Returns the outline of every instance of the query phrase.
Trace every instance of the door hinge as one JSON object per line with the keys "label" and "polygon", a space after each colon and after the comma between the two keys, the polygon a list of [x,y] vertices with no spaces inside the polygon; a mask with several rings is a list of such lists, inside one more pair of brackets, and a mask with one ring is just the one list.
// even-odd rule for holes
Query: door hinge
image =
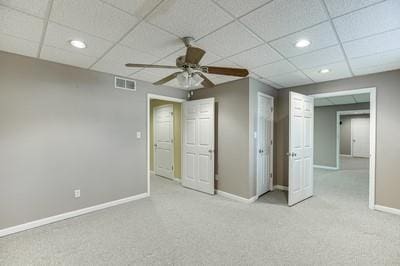
{"label": "door hinge", "polygon": [[270,173],[270,178],[272,178],[272,173]]}
{"label": "door hinge", "polygon": [[172,115],[170,116],[173,116],[173,112],[169,113]]}
{"label": "door hinge", "polygon": [[172,170],[174,170],[173,164],[171,167]]}

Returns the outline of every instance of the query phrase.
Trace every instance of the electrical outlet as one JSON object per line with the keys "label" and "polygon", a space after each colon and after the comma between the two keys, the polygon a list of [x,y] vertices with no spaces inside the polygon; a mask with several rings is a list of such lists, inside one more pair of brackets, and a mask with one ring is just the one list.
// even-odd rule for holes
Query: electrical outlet
{"label": "electrical outlet", "polygon": [[74,194],[75,198],[79,198],[81,194],[81,193],[80,189],[76,189],[78,190],[74,190]]}

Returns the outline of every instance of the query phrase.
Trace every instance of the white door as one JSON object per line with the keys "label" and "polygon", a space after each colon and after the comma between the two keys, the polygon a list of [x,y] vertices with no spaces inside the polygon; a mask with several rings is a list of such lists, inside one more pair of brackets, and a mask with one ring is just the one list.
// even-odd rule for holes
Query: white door
{"label": "white door", "polygon": [[258,96],[258,104],[257,135],[256,133],[257,139],[257,197],[265,193],[271,189],[272,183],[272,156],[273,138],[273,98],[267,97],[260,94]]}
{"label": "white door", "polygon": [[288,154],[289,158],[289,176],[288,199],[289,207],[313,195],[313,125],[314,107],[313,98],[308,96],[292,92],[290,92],[289,106],[289,150]]}
{"label": "white door", "polygon": [[364,157],[369,158],[370,153],[369,149],[370,145],[370,119],[365,117],[366,118],[352,118],[351,121],[352,148],[352,156],[357,157]]}
{"label": "white door", "polygon": [[182,114],[183,118],[182,159],[182,185],[186,187],[211,194],[214,194],[214,98],[208,98],[210,99],[194,100],[183,103],[183,110]]}
{"label": "white door", "polygon": [[164,105],[153,108],[153,112],[154,134],[154,166],[155,174],[158,175],[170,178],[174,178],[173,169],[174,154],[173,149],[173,105]]}

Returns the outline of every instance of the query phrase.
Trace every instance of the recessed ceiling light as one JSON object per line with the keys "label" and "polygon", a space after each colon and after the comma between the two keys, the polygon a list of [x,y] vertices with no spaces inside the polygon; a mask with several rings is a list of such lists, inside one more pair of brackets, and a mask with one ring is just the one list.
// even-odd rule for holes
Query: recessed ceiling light
{"label": "recessed ceiling light", "polygon": [[332,71],[329,69],[321,69],[319,72],[322,74],[326,74]]}
{"label": "recessed ceiling light", "polygon": [[82,49],[86,48],[87,46],[83,41],[77,40],[71,40],[70,43],[73,47],[77,48]]}
{"label": "recessed ceiling light", "polygon": [[300,39],[302,40],[298,40],[295,45],[296,47],[300,48],[304,48],[310,45],[311,43],[310,41],[305,39]]}

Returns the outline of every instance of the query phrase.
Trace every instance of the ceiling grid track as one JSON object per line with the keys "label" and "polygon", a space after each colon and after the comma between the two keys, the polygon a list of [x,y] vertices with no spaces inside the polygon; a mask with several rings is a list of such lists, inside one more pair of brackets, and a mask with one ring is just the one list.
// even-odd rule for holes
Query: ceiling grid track
{"label": "ceiling grid track", "polygon": [[329,13],[325,0],[320,0],[324,9],[325,12],[329,19],[330,20],[328,20],[332,28],[338,42],[340,48],[342,52],[347,65],[348,69],[350,72],[352,77],[354,77],[355,76],[353,71],[351,67],[349,59],[346,53],[344,48],[337,31],[332,19]]}
{"label": "ceiling grid track", "polygon": [[[115,47],[129,34],[138,26],[156,9],[166,0],[162,0],[144,16],[133,26],[124,34],[122,35],[120,39],[119,39],[108,49],[103,53],[103,55],[96,59],[94,63],[93,63],[87,68],[90,69],[102,59]],[[152,63],[154,63],[153,61]]]}
{"label": "ceiling grid track", "polygon": [[41,37],[39,45],[39,48],[37,54],[37,58],[40,58],[42,49],[44,42],[47,31],[47,29],[51,13],[54,0],[50,0],[47,7],[46,14],[46,18],[44,21],[44,23]]}
{"label": "ceiling grid track", "polygon": [[[315,83],[314,80],[313,80],[300,69],[286,58],[283,54],[269,44],[269,42],[265,41],[262,37],[255,33],[255,32],[242,22],[239,19],[247,14],[241,16],[237,18],[223,7],[213,0],[212,1],[231,16],[234,20],[235,21],[242,25],[245,29],[258,39],[264,43],[261,45],[267,45],[278,54],[298,71],[300,72],[308,78],[311,82],[311,83]],[[264,6],[272,2],[273,1],[270,1],[263,5]],[[280,84],[275,82],[273,82],[280,86],[285,87]],[[265,65],[273,64],[272,63],[274,62],[266,64]],[[287,73],[283,73],[282,75],[289,74]],[[226,57],[228,58],[235,55],[230,55],[232,56]],[[253,47],[248,50],[255,48]],[[255,10],[259,8],[261,7],[254,9]],[[288,72],[291,73],[295,73],[293,72]],[[303,31],[304,29],[300,30]],[[276,76],[280,76],[280,73],[279,75]]]}

